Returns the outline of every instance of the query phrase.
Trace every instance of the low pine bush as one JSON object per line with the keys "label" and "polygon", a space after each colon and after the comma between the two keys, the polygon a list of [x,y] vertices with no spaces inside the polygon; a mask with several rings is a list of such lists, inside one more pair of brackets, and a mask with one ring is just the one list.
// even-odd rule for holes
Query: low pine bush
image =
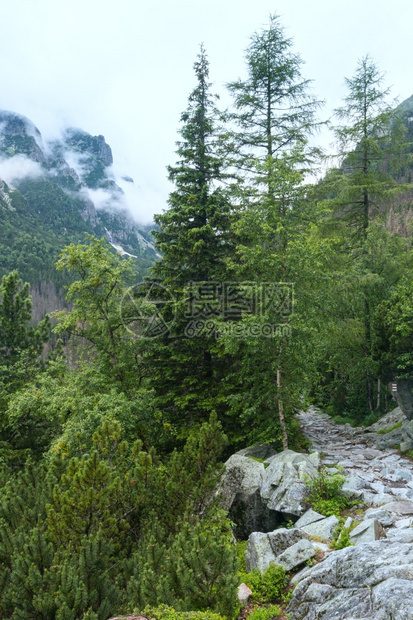
{"label": "low pine bush", "polygon": [[305,480],[308,490],[307,500],[314,510],[326,516],[330,516],[334,515],[339,516],[344,509],[354,505],[354,501],[345,496],[341,490],[346,479],[341,473],[331,474],[327,472],[326,468],[322,467],[316,476],[306,478]]}
{"label": "low pine bush", "polygon": [[254,601],[262,602],[273,601],[279,599],[283,596],[285,588],[288,584],[289,580],[286,572],[284,568],[278,565],[271,563],[269,567],[262,574],[256,569],[241,576],[243,582],[251,589]]}
{"label": "low pine bush", "polygon": [[277,605],[270,605],[266,607],[258,607],[248,616],[248,620],[272,620],[272,618],[276,618],[282,616],[282,612],[281,608]]}

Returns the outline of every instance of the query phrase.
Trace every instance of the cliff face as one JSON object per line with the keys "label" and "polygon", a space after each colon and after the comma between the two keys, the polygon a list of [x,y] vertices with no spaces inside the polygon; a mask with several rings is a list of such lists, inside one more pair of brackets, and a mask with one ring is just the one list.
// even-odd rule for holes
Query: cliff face
{"label": "cliff face", "polygon": [[84,242],[83,232],[106,238],[117,251],[135,256],[143,274],[157,257],[147,228],[139,226],[124,206],[123,190],[116,184],[110,168],[113,163],[112,151],[102,135],[93,136],[82,130],[73,128],[67,129],[59,140],[44,144],[40,131],[29,119],[10,111],[0,111],[0,215],[2,222],[0,229],[0,275],[14,269],[18,269],[22,277],[37,286],[41,283],[52,283],[58,288],[62,286],[61,277],[55,273],[54,264],[62,247],[72,242]]}

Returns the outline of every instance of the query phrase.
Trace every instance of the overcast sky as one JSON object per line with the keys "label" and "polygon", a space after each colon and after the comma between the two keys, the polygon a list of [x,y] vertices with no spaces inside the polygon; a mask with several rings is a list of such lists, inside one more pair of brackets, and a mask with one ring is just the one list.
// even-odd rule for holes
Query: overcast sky
{"label": "overcast sky", "polygon": [[386,75],[385,84],[392,87],[392,95],[402,101],[413,94],[412,63],[413,0],[281,0],[153,0],[149,2],[132,0],[0,0],[2,23],[0,42],[0,107],[28,116],[37,126],[45,138],[53,137],[64,126],[77,126],[94,135],[103,134],[112,148],[117,173],[134,177],[135,189],[129,198],[135,214],[141,221],[147,221],[165,207],[170,186],[166,179],[166,166],[175,162],[175,145],[180,114],[185,108],[188,95],[195,84],[192,66],[202,42],[210,59],[210,76],[216,91],[226,103],[225,84],[245,75],[244,51],[252,34],[267,24],[269,13],[278,13],[287,36],[294,40],[293,49],[304,59],[303,75],[313,81],[313,93],[327,102],[321,113],[325,119],[339,105],[345,92],[344,78],[353,76],[359,58],[368,53]]}

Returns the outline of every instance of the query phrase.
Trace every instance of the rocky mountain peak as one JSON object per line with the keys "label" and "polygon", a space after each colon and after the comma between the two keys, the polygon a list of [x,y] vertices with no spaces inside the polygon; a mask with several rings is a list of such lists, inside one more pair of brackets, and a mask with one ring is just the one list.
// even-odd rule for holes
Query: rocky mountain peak
{"label": "rocky mountain peak", "polygon": [[0,153],[7,157],[12,157],[17,154],[23,154],[33,161],[41,163],[45,161],[45,156],[42,149],[42,141],[41,134],[37,127],[26,117],[13,112],[0,110]]}
{"label": "rocky mountain peak", "polygon": [[84,154],[87,153],[101,160],[105,166],[109,166],[113,164],[113,158],[112,151],[109,145],[107,144],[103,135],[94,136],[82,130],[75,128],[69,128],[64,132],[63,144],[70,149],[78,151]]}

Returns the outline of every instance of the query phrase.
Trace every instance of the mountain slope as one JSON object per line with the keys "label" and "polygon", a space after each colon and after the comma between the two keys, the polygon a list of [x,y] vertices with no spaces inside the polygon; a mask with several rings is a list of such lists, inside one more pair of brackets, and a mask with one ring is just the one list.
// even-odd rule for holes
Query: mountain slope
{"label": "mountain slope", "polygon": [[0,179],[0,275],[17,268],[22,278],[29,281],[35,290],[56,289],[54,297],[61,298],[65,277],[55,271],[54,265],[62,248],[67,244],[84,242],[84,232],[106,238],[115,250],[123,254],[135,256],[142,276],[157,257],[149,231],[150,227],[139,226],[125,208],[123,191],[111,176],[110,167],[113,162],[112,151],[103,136],[93,136],[81,130],[70,128],[66,130],[61,139],[45,145],[40,132],[30,120],[12,112],[0,111],[0,174],[8,177],[8,183]]}

